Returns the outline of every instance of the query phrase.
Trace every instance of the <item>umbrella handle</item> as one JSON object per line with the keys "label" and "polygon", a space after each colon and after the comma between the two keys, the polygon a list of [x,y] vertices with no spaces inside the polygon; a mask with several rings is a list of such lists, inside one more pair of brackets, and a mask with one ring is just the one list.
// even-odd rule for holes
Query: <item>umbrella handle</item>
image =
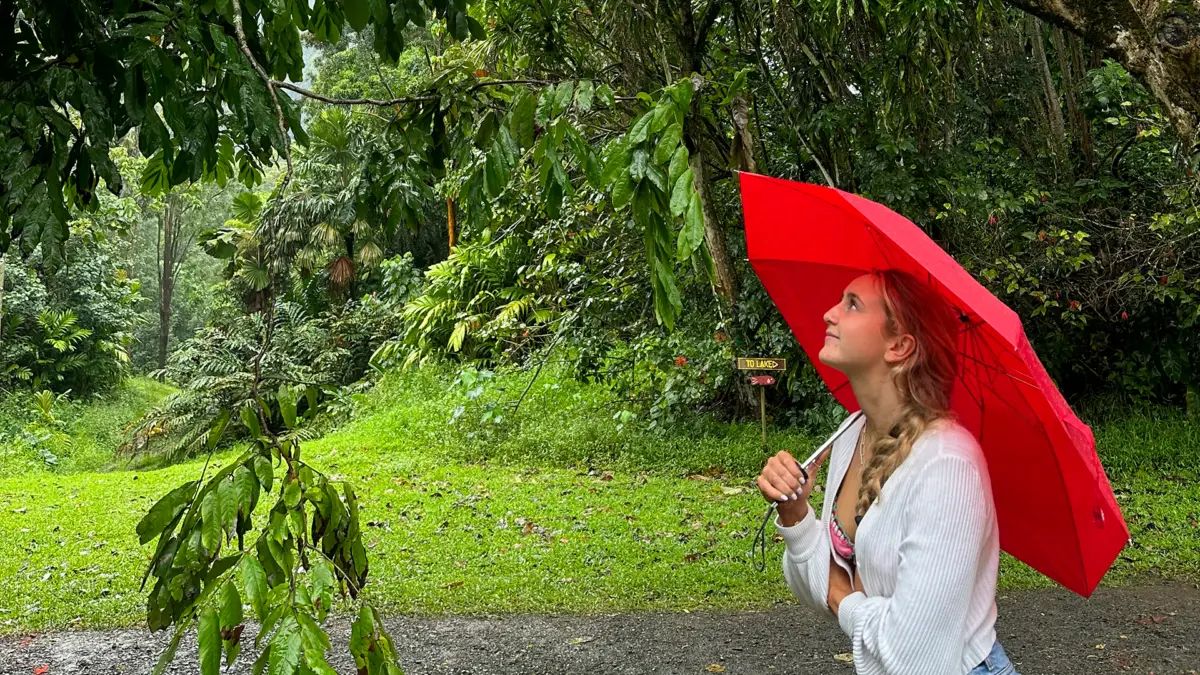
{"label": "umbrella handle", "polygon": [[[772,514],[781,502],[775,500],[769,506],[764,516],[757,534],[752,542],[751,558],[753,562],[756,550],[760,553],[756,567],[759,572],[765,571],[766,541],[766,527]],[[855,415],[851,421],[840,428],[835,434],[822,444],[802,463],[797,460],[797,464],[803,475],[806,483],[810,478],[807,468],[847,430],[864,414],[860,409]]]}

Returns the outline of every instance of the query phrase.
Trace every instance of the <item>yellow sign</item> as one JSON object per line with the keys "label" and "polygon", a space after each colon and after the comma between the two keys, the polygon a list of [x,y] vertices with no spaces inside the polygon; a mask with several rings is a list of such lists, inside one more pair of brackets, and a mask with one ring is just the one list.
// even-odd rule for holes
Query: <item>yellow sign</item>
{"label": "yellow sign", "polygon": [[739,357],[737,360],[737,368],[740,370],[774,370],[781,371],[786,369],[786,360],[781,358],[749,358]]}

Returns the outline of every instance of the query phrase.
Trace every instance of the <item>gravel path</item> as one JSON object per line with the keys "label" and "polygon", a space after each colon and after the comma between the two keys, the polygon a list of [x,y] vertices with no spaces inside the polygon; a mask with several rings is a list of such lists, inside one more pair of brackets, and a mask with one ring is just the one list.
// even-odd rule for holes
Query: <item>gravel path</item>
{"label": "gravel path", "polygon": [[[616,673],[704,674],[710,672],[824,675],[853,673],[850,665],[841,661],[850,645],[836,626],[801,607],[782,605],[768,612],[699,612],[687,614],[647,614],[422,618],[394,616],[388,623],[409,675],[477,673],[517,674]],[[999,635],[1023,675],[1058,674],[1137,673],[1161,675],[1200,674],[1200,591],[1195,586],[1165,583],[1118,589],[1101,589],[1088,601],[1061,590],[1007,592],[999,598]],[[0,638],[0,673],[29,675],[47,665],[46,675],[80,673],[141,675],[149,672],[167,638],[164,633],[150,635],[144,630],[57,633]],[[334,665],[340,673],[353,674],[347,651],[348,622],[333,620]],[[194,641],[186,641],[169,673],[197,673]],[[230,673],[249,673],[253,655],[244,653]]]}

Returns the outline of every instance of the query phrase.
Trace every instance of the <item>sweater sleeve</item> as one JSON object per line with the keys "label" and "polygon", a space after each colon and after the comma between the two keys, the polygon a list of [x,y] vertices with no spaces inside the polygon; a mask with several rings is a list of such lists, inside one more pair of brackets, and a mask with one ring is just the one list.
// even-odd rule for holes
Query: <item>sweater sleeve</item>
{"label": "sweater sleeve", "polygon": [[804,518],[793,526],[782,526],[776,516],[775,526],[785,543],[785,552],[783,558],[783,570],[785,579],[793,594],[805,604],[830,613],[827,603],[829,580],[829,536],[822,536],[823,530],[822,521],[815,516],[814,509],[810,507]]}
{"label": "sweater sleeve", "polygon": [[848,596],[840,603],[838,620],[844,632],[852,638],[855,663],[866,665],[859,672],[905,675],[910,673],[960,675],[960,659],[966,638],[963,628],[973,591],[976,574],[995,515],[977,466],[964,457],[945,455],[932,460],[907,498],[906,525],[899,552],[900,561],[895,590],[891,597],[869,597],[858,591]]}

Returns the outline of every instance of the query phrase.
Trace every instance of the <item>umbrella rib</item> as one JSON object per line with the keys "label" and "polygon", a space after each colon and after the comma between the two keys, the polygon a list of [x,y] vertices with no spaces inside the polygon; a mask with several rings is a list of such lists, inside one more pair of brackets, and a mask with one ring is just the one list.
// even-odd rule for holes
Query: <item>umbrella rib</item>
{"label": "umbrella rib", "polygon": [[[1028,425],[1036,429],[1040,429],[1049,444],[1050,439],[1042,427],[1035,412],[1032,421],[1023,411],[1019,410],[1003,396],[996,397]],[[984,364],[982,357],[982,349],[987,349],[994,358],[998,356],[995,350],[976,333],[968,338],[972,344],[973,349],[979,350],[977,359],[979,363]],[[993,369],[985,366],[984,370],[988,375],[988,383],[993,390],[997,390],[996,381],[994,375],[998,374],[1005,377],[1010,377],[1010,375],[998,369]],[[1021,394],[1021,400],[1032,413],[1032,407],[1024,395],[1024,391],[1019,387],[1015,387]]]}

